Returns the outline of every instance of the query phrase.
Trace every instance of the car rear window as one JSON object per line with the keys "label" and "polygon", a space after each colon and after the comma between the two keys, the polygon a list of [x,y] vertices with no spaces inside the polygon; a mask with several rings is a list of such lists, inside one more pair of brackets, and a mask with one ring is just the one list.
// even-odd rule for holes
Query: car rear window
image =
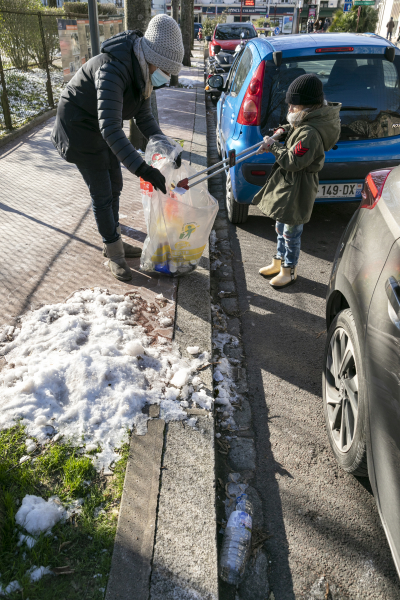
{"label": "car rear window", "polygon": [[340,114],[341,122],[341,140],[355,140],[376,139],[400,135],[400,94],[399,77],[400,57],[396,57],[395,63],[391,63],[382,56],[365,55],[330,56],[293,59],[282,64],[278,70],[272,62],[267,62],[264,83],[261,131],[265,136],[279,124],[286,123],[287,106],[285,102],[286,91],[291,82],[299,76],[306,73],[315,73],[323,83],[326,100],[343,104]]}
{"label": "car rear window", "polygon": [[220,40],[231,40],[240,39],[243,32],[245,39],[249,39],[257,37],[257,34],[253,26],[249,25],[250,26],[240,25],[242,26],[226,25],[218,26],[215,32],[215,39]]}

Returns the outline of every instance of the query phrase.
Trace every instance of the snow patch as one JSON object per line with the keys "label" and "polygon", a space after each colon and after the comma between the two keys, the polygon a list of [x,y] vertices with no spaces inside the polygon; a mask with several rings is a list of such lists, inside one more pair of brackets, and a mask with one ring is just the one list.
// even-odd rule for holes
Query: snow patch
{"label": "snow patch", "polygon": [[[134,425],[144,434],[147,429],[147,420],[142,411],[146,404],[159,404],[164,418],[170,420],[187,418],[180,405],[180,401],[190,401],[190,395],[194,390],[190,383],[197,370],[210,359],[207,352],[190,361],[182,359],[177,348],[156,333],[152,337],[147,328],[148,318],[143,315],[153,312],[157,328],[157,315],[169,302],[160,294],[152,305],[137,294],[130,296],[115,295],[97,288],[77,292],[64,303],[45,306],[24,316],[20,327],[6,337],[0,348],[8,364],[0,373],[0,428],[10,428],[19,417],[28,431],[27,452],[34,450],[32,436],[42,445],[51,437],[56,441],[62,437],[79,446],[84,442],[88,451],[99,451],[93,461],[97,469],[107,469],[112,462],[119,460],[120,456],[115,450],[128,440],[128,430]],[[168,317],[158,319],[166,325]]]}
{"label": "snow patch", "polygon": [[34,495],[27,495],[22,499],[22,504],[16,514],[16,523],[24,528],[28,533],[36,535],[42,532],[49,532],[53,526],[65,516],[64,508],[53,499],[46,501],[42,498]]}
{"label": "snow patch", "polygon": [[26,574],[29,574],[30,578],[32,582],[36,582],[40,580],[43,576],[49,574],[53,574],[50,568],[42,566],[37,568],[34,564],[27,572]]}

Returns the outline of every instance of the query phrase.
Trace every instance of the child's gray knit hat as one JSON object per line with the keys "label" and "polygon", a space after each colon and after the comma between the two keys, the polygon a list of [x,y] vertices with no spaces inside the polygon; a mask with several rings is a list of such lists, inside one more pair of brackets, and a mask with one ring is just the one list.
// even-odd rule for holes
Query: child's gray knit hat
{"label": "child's gray knit hat", "polygon": [[182,63],[184,51],[181,32],[179,26],[173,18],[165,14],[161,14],[154,17],[150,22],[142,40],[142,48],[147,63],[155,66],[166,72],[174,75],[178,75],[182,67]]}

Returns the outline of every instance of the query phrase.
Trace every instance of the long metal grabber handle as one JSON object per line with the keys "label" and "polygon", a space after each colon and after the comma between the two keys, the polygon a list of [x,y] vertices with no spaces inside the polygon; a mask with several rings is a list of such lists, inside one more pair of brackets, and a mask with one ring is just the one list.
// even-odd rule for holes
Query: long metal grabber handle
{"label": "long metal grabber handle", "polygon": [[[225,166],[220,169],[205,177],[199,180],[194,182],[192,185],[188,186],[188,189],[190,189],[196,185],[211,178],[220,173],[226,170]],[[236,162],[236,165],[253,156],[254,155],[256,155],[261,145],[260,141],[257,145],[258,146],[257,150],[245,156]]]}
{"label": "long metal grabber handle", "polygon": [[[191,176],[187,178],[187,181],[189,181],[222,165],[225,163],[230,161],[230,157],[228,156],[227,158]],[[247,152],[259,147],[262,142],[258,142],[258,143],[248,148],[247,148],[236,155],[236,158]]]}

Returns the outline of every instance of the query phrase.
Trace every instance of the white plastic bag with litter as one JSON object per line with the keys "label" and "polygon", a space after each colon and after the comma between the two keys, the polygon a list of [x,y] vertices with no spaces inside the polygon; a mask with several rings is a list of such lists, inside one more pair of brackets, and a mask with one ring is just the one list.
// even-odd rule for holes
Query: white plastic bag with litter
{"label": "white plastic bag with litter", "polygon": [[147,236],[144,243],[140,265],[142,270],[149,272],[154,271],[176,276],[190,273],[196,269],[208,240],[218,209],[218,202],[208,191],[206,182],[199,184],[182,195],[175,193],[172,188],[181,180],[196,173],[195,169],[183,161],[179,169],[174,169],[174,161],[182,150],[181,146],[171,139],[161,135],[151,136],[146,149],[145,159],[148,164],[160,170],[166,179],[167,195],[153,188],[151,184],[141,179],[140,186],[147,229]]}

